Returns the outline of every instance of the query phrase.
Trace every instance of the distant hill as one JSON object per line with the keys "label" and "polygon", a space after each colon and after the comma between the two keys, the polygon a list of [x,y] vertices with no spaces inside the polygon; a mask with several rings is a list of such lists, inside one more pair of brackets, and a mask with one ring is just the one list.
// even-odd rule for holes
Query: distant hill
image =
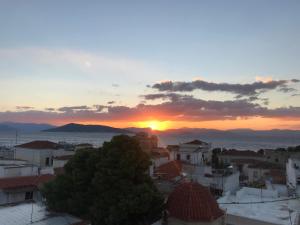
{"label": "distant hill", "polygon": [[145,132],[148,133],[152,133],[154,132],[150,129],[152,128],[142,128],[131,127],[127,128],[124,128],[127,130],[132,132],[133,133]]}
{"label": "distant hill", "polygon": [[0,132],[6,132],[15,131],[15,129],[12,129],[14,128],[8,126],[4,124],[0,124]]}
{"label": "distant hill", "polygon": [[24,123],[6,122],[2,122],[4,123],[0,123],[0,130],[3,131],[11,131],[28,132],[38,132],[47,129],[54,128],[55,126],[47,124],[42,124],[28,123]]}
{"label": "distant hill", "polygon": [[243,129],[221,130],[212,129],[192,128],[182,128],[180,129],[172,129],[164,131],[156,132],[158,136],[164,139],[171,140],[170,138],[175,137],[180,140],[187,140],[198,139],[203,140],[209,142],[216,142],[217,139],[222,142],[226,142],[226,140],[233,140],[236,142],[251,142],[255,143],[268,142],[273,143],[271,142],[284,143],[294,143],[298,145],[300,144],[300,130],[282,130],[278,129],[270,130],[259,130]]}
{"label": "distant hill", "polygon": [[45,132],[91,132],[98,133],[96,132],[103,133],[132,133],[131,131],[124,129],[116,128],[108,126],[98,125],[86,125],[71,123],[59,127],[43,130]]}

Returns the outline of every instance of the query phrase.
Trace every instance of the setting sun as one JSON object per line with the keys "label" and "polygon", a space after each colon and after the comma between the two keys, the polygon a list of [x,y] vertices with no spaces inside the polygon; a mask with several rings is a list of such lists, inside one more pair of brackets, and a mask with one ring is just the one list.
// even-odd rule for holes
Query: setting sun
{"label": "setting sun", "polygon": [[141,127],[148,127],[152,129],[150,130],[164,130],[168,129],[168,123],[170,122],[166,121],[158,121],[155,120],[151,121],[143,121],[138,123],[138,126]]}

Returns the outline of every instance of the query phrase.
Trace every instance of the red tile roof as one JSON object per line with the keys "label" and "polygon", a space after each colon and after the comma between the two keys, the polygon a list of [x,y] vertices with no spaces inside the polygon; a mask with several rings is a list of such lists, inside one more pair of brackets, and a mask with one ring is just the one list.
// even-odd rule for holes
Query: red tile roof
{"label": "red tile roof", "polygon": [[57,149],[59,148],[59,144],[53,142],[47,141],[33,141],[31,142],[15,146],[18,147],[22,148],[37,149]]}
{"label": "red tile roof", "polygon": [[45,175],[33,176],[25,176],[6,178],[1,178],[0,181],[0,189],[10,189],[26,187],[37,187],[53,179],[54,179],[55,176],[54,175],[46,174]]}
{"label": "red tile roof", "polygon": [[172,217],[188,222],[211,222],[224,215],[224,213],[219,207],[216,201],[210,192],[209,189],[195,182],[184,182],[175,188],[174,190],[170,195],[167,202],[167,208],[170,217]]}
{"label": "red tile roof", "polygon": [[181,176],[182,170],[182,163],[179,161],[171,161],[167,163],[160,166],[155,169],[155,174],[156,176],[160,176],[161,179],[167,180],[171,180],[176,178],[177,177]]}

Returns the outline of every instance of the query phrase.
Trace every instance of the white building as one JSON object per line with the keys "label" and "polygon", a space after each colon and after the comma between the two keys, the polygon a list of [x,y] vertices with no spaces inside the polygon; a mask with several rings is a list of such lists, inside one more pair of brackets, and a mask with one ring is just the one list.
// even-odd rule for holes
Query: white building
{"label": "white building", "polygon": [[288,188],[292,191],[296,191],[297,187],[299,189],[298,187],[300,183],[300,159],[298,158],[289,158],[287,163],[286,166],[287,180],[287,184]]}
{"label": "white building", "polygon": [[13,159],[14,157],[14,152],[12,148],[9,148],[4,146],[0,146],[0,158],[9,159]]}
{"label": "white building", "polygon": [[240,173],[239,172],[236,172],[232,173],[227,173],[221,174],[213,173],[212,180],[210,187],[218,193],[223,195],[228,192],[233,193],[235,193],[240,187],[239,181],[239,177]]}
{"label": "white building", "polygon": [[215,193],[220,195],[225,193],[228,192],[235,193],[240,187],[239,181],[239,177],[240,173],[237,171],[233,171],[228,169],[220,170],[215,170],[210,167],[212,166],[192,166],[184,165],[183,163],[183,171],[194,180],[203,185],[203,186],[210,187]]}
{"label": "white building", "polygon": [[299,221],[300,201],[297,199],[286,200],[286,197],[279,197],[278,198],[279,194],[277,190],[268,190],[264,189],[248,188],[244,187],[235,194],[237,195],[231,195],[229,194],[217,200],[221,208],[226,211],[226,224],[235,225],[298,225]]}
{"label": "white building", "polygon": [[261,154],[258,152],[256,152],[248,150],[239,150],[231,149],[229,150],[225,150],[221,152],[222,153],[218,155],[219,160],[223,162],[224,164],[228,164],[228,165],[232,163],[233,162],[231,161],[244,159],[249,160],[266,161],[266,159],[263,154]]}
{"label": "white building", "polygon": [[46,174],[48,175],[28,176],[8,177],[0,179],[0,205],[10,204],[23,202],[29,200],[39,201],[41,200],[41,196],[39,192],[39,190],[40,186],[54,178],[54,176],[52,175]]}
{"label": "white building", "polygon": [[18,159],[25,160],[32,164],[36,165],[42,168],[52,166],[54,157],[59,156],[68,155],[72,155],[76,152],[72,151],[66,151],[58,144],[53,142],[47,141],[34,141],[32,142],[26,143],[21,145],[15,146],[15,158]]}
{"label": "white building", "polygon": [[58,156],[54,157],[53,162],[53,168],[60,168],[64,167],[64,165],[74,156],[72,155],[65,155],[61,156]]}
{"label": "white building", "polygon": [[39,173],[39,169],[37,166],[30,164],[6,164],[4,165],[0,165],[0,178],[11,177],[25,176],[29,176],[38,175]]}
{"label": "white building", "polygon": [[241,175],[241,181],[246,184],[250,184],[255,182],[264,183],[265,183],[265,180],[269,180],[275,183],[278,183],[285,184],[285,169],[280,166],[279,164],[271,163],[267,161],[263,161],[251,159],[235,159],[237,160],[232,160],[231,162],[235,169],[240,171]]}
{"label": "white building", "polygon": [[190,142],[182,144],[179,144],[179,147],[170,149],[171,151],[171,158],[174,160],[179,160],[183,162],[188,163],[195,165],[202,165],[206,163],[207,162],[211,161],[212,151],[211,144],[202,141],[196,140]]}

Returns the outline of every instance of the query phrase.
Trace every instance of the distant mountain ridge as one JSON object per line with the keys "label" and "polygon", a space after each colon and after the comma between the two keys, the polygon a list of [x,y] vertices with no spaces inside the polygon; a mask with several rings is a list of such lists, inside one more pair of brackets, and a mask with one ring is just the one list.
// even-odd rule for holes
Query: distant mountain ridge
{"label": "distant mountain ridge", "polygon": [[48,124],[43,124],[29,123],[25,123],[7,122],[3,122],[1,123],[0,124],[0,131],[11,132],[11,131],[28,132],[38,132],[47,129],[54,128],[55,126]]}
{"label": "distant mountain ridge", "polygon": [[72,123],[58,127],[44,130],[42,131],[45,132],[85,132],[98,133],[96,132],[103,133],[133,133],[132,131],[124,129],[101,125],[87,125]]}
{"label": "distant mountain ridge", "polygon": [[288,140],[292,140],[292,141],[300,144],[300,130],[281,130],[277,129],[271,130],[259,130],[243,129],[221,130],[212,129],[190,128],[183,128],[179,129],[174,129],[163,131],[154,132],[161,137],[170,137],[174,136],[182,138],[193,139],[198,138],[209,141],[212,141],[216,139],[221,139],[225,140],[228,139],[242,141],[252,141],[256,142],[271,141],[275,139],[283,142]]}

